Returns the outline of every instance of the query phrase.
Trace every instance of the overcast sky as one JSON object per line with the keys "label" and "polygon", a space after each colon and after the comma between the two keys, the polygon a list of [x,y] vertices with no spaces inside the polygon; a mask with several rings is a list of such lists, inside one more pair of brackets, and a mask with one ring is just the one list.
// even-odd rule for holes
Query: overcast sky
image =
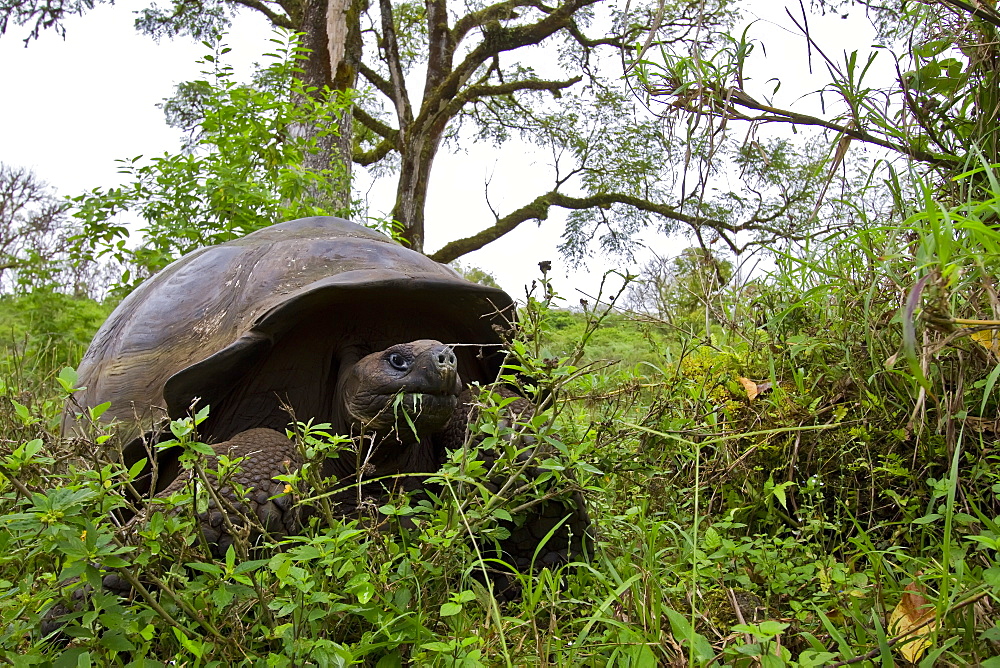
{"label": "overcast sky", "polygon": [[[166,126],[156,104],[171,94],[176,83],[198,78],[200,67],[196,62],[208,49],[189,39],[155,41],[134,31],[132,12],[149,4],[125,0],[115,5],[100,5],[83,16],[68,20],[65,40],[50,30],[24,48],[25,31],[12,27],[0,40],[0,162],[29,167],[65,196],[118,183],[115,159],[157,155],[179,148],[179,132]],[[428,205],[427,249],[432,250],[457,237],[488,226],[493,220],[485,199],[485,181],[490,181],[490,202],[503,213],[525,204],[538,193],[537,179],[546,179],[547,155],[527,155],[518,146],[501,152],[491,147],[470,146],[460,155],[441,155],[435,162]],[[538,275],[537,262],[552,259],[557,288],[573,304],[580,298],[577,289],[593,294],[602,272],[608,268],[635,269],[598,256],[583,271],[567,273],[556,252],[564,216],[555,213],[540,226],[530,222],[488,247],[461,260],[492,272],[514,297],[524,296],[523,285]],[[826,68],[815,62],[816,74],[809,77],[803,39],[786,29],[792,25],[778,0],[760,0],[745,4],[763,18],[752,33],[764,41],[768,59],[749,73],[757,80],[746,87],[771,92],[769,67],[785,81],[781,96],[788,102],[820,85]],[[843,50],[869,49],[873,31],[859,14],[845,21],[836,16],[812,17],[809,29],[838,57]],[[238,16],[227,42],[233,48],[229,62],[245,73],[267,48],[271,32],[268,23],[254,11]],[[374,186],[369,200],[373,215],[391,210],[393,187],[387,183]],[[688,244],[684,240],[647,237],[646,241],[659,256],[673,256]],[[818,110],[818,98],[810,104]]]}

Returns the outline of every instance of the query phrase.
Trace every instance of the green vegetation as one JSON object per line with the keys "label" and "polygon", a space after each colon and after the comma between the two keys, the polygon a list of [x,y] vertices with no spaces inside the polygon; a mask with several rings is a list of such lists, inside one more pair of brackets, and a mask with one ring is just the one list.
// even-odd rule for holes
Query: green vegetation
{"label": "green vegetation", "polygon": [[[984,287],[996,270],[998,234],[965,208],[914,215],[905,227],[875,227],[832,241],[822,253],[785,259],[736,303],[723,291],[708,305],[720,316],[711,339],[684,336],[666,323],[635,322],[616,312],[554,310],[555,295],[531,301],[523,315],[525,338],[515,345],[517,379],[556,399],[545,420],[502,426],[488,409],[476,430],[488,439],[514,428],[558,444],[559,467],[568,466],[587,493],[599,540],[590,561],[522,577],[520,600],[497,603],[476,573],[482,567],[466,527],[488,531],[518,504],[491,505],[474,452],[457,454],[439,475],[447,491],[439,501],[399,502],[378,509],[390,521],[407,516],[417,528],[376,531],[354,521],[317,522],[305,535],[259,551],[238,545],[223,559],[212,559],[194,536],[190,497],[179,496],[136,527],[115,528],[107,511],[122,506],[128,471],[87,466],[95,444],[59,441],[50,430],[60,403],[8,386],[0,420],[8,441],[0,574],[8,594],[1,605],[4,648],[26,658],[130,664],[142,657],[204,665],[233,661],[256,665],[347,665],[357,660],[372,665],[650,665],[690,661],[695,665],[823,665],[871,654],[871,661],[899,660],[889,616],[902,600],[927,600],[927,641],[925,663],[980,664],[996,654],[997,630],[987,610],[1000,575],[995,559],[1000,533],[1000,464],[995,456],[997,351],[983,324],[993,303]],[[96,584],[105,570],[141,582],[147,591],[128,601],[108,591],[91,593],[66,627],[67,640],[43,642],[37,624],[51,604],[77,587],[71,577]],[[905,284],[912,252],[936,260],[924,270],[953,280],[925,281],[919,313],[886,286]],[[344,444],[308,429],[299,435],[314,460]],[[179,441],[190,442],[191,423],[173,425]],[[288,480],[305,491],[309,471]],[[625,361],[610,367],[596,360],[616,357]],[[55,387],[72,387],[68,371]]]}
{"label": "green vegetation", "polygon": [[[180,84],[175,96],[162,105],[170,123],[189,133],[187,145],[177,152],[147,159],[139,157],[121,161],[120,172],[129,178],[122,187],[97,188],[74,199],[74,216],[82,227],[77,237],[77,255],[107,257],[125,269],[118,285],[128,289],[187,252],[241,236],[280,221],[317,215],[349,215],[349,211],[327,206],[341,188],[346,173],[338,165],[312,169],[307,164],[326,135],[337,131],[335,121],[351,103],[338,97],[321,103],[306,94],[302,82],[294,77],[306,55],[292,34],[276,36],[270,63],[257,72],[252,86],[236,82],[232,67],[224,63],[229,47],[204,43],[212,52],[202,59],[205,79]],[[320,123],[327,129],[307,137],[296,134],[296,128],[306,123]],[[139,220],[142,243],[136,246],[127,242],[135,231],[126,223]]]}
{"label": "green vegetation", "polygon": [[[310,464],[284,481],[314,515],[303,535],[258,548],[241,536],[223,557],[213,556],[194,528],[207,499],[184,492],[136,508],[127,490],[136,472],[97,457],[115,444],[114,429],[97,423],[88,438],[59,438],[58,418],[76,383],[75,371],[65,367],[107,311],[74,295],[70,285],[36,280],[38,250],[6,252],[21,274],[0,302],[5,347],[0,405],[0,646],[14,665],[102,665],[641,666],[1000,665],[1000,455],[995,448],[1000,430],[1000,230],[1000,156],[997,149],[995,64],[1000,16],[985,4],[946,3],[870,7],[900,76],[880,89],[868,85],[864,56],[827,57],[831,119],[760,103],[743,75],[754,41],[721,33],[693,43],[723,46],[710,54],[680,50],[650,22],[631,77],[650,102],[666,99],[683,124],[648,118],[629,137],[656,125],[684,144],[684,164],[704,193],[668,208],[695,231],[696,244],[678,257],[653,262],[614,293],[567,305],[543,274],[524,307],[504,379],[540,407],[532,418],[511,424],[488,390],[468,443],[435,475],[437,492],[372,507],[371,521],[333,518],[316,464],[351,443],[308,422],[292,429]],[[492,592],[484,547],[540,495],[584,491],[596,529],[595,551],[578,562],[518,576],[518,597]],[[542,476],[504,501],[490,491],[483,450],[491,448],[513,469],[525,443],[543,443]],[[797,143],[783,136],[736,144],[726,133],[761,112],[755,122],[820,126],[834,133]],[[201,415],[169,425],[197,475],[225,480],[240,463],[222,458],[216,471],[206,468],[196,432]],[[744,190],[703,195],[720,178],[720,156],[735,157]],[[223,80],[209,98],[225,103],[249,94]],[[95,190],[84,211],[116,206],[113,192]],[[852,142],[885,151],[869,161],[851,157]],[[768,268],[743,272],[754,243]],[[268,189],[268,206],[285,206],[288,192]],[[169,209],[183,191],[152,191]],[[62,632],[45,635],[41,623],[60,617]],[[466,275],[486,282],[489,273],[466,267]],[[225,236],[235,231],[216,221],[210,232]],[[632,245],[628,233],[602,241]],[[228,165],[222,146],[211,158]]]}

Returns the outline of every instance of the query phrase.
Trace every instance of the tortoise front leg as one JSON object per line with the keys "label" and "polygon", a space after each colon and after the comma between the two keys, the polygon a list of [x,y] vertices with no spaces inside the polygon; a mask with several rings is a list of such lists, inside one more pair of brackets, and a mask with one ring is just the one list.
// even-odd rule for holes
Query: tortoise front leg
{"label": "tortoise front leg", "polygon": [[[213,488],[205,491],[209,494],[208,509],[198,515],[200,529],[215,556],[223,556],[233,542],[233,531],[246,531],[241,514],[258,519],[259,525],[254,532],[251,527],[250,541],[259,540],[262,528],[269,535],[279,537],[296,533],[300,527],[300,519],[284,482],[274,480],[275,476],[299,470],[303,462],[296,444],[283,434],[271,429],[257,428],[239,433],[228,441],[212,445],[215,455],[207,457],[203,469],[218,469],[218,457],[243,458],[236,472],[220,484],[209,475]],[[187,485],[204,485],[204,480],[198,477],[195,468],[181,473],[170,485],[158,493],[156,497],[165,497],[181,491]],[[238,499],[234,490],[240,486],[247,491],[244,497]]]}

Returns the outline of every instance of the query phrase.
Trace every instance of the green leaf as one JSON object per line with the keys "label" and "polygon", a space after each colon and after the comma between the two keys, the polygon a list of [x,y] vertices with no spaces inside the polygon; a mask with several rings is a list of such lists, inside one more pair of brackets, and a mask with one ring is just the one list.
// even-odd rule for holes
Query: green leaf
{"label": "green leaf", "polygon": [[189,444],[190,449],[195,452],[207,456],[213,456],[216,454],[212,447],[206,444],[199,441],[194,441]]}
{"label": "green leaf", "polygon": [[223,572],[224,572],[222,568],[216,564],[200,562],[190,562],[185,565],[189,568],[217,576],[222,576]]}
{"label": "green leaf", "polygon": [[776,498],[779,503],[786,511],[788,510],[786,492],[785,490],[790,486],[796,485],[793,481],[787,481],[782,483],[774,485],[771,491],[772,495]]}
{"label": "green leaf", "polygon": [[203,644],[197,641],[194,641],[188,638],[186,634],[180,629],[176,627],[171,627],[174,634],[180,644],[195,656],[200,659],[203,654]]}
{"label": "green leaf", "polygon": [[172,420],[169,425],[171,433],[179,440],[193,431],[193,425],[191,419],[184,419]]}
{"label": "green leaf", "polygon": [[29,426],[37,420],[32,417],[28,408],[24,405],[12,399],[11,398],[11,403],[13,406],[18,417],[25,426]]}
{"label": "green leaf", "polygon": [[686,644],[696,660],[700,662],[706,662],[715,659],[715,654],[710,642],[702,635],[696,632],[687,618],[671,608],[663,608],[669,620],[674,637]]}
{"label": "green leaf", "polygon": [[148,462],[145,458],[139,460],[134,464],[130,467],[127,476],[127,480],[134,481],[141,473],[143,469],[144,469]]}
{"label": "green leaf", "polygon": [[452,616],[458,614],[463,608],[462,604],[453,602],[449,602],[441,605],[440,612],[440,616],[445,617]]}
{"label": "green leaf", "polygon": [[257,570],[268,564],[270,560],[268,559],[262,559],[258,560],[245,561],[235,567],[234,572],[236,574],[241,574]]}
{"label": "green leaf", "polygon": [[402,659],[398,649],[380,658],[376,665],[376,668],[402,668]]}
{"label": "green leaf", "polygon": [[112,630],[107,630],[101,635],[100,644],[104,647],[115,652],[128,652],[135,651],[136,647],[124,636],[120,630],[116,629]]}
{"label": "green leaf", "polygon": [[61,369],[57,376],[57,380],[65,392],[70,393],[77,391],[77,389],[86,389],[84,388],[77,388],[77,384],[79,380],[77,371],[72,367],[66,366]]}
{"label": "green leaf", "polygon": [[199,425],[209,416],[210,406],[206,405],[197,412],[194,417],[194,424]]}
{"label": "green leaf", "polygon": [[838,658],[837,654],[824,651],[807,650],[801,653],[798,660],[798,665],[802,668],[814,668],[828,665]]}
{"label": "green leaf", "polygon": [[369,582],[365,582],[354,588],[353,592],[357,598],[358,602],[363,605],[368,603],[373,597],[375,593],[375,587]]}
{"label": "green leaf", "polygon": [[499,507],[492,510],[493,516],[499,520],[509,522],[513,521],[513,519],[509,512],[502,508]]}
{"label": "green leaf", "polygon": [[783,632],[790,625],[787,623],[779,622],[772,620],[767,620],[761,622],[758,626],[760,633],[768,637],[773,637]]}
{"label": "green leaf", "polygon": [[89,416],[92,421],[96,421],[109,409],[111,405],[111,401],[108,401],[88,409]]}

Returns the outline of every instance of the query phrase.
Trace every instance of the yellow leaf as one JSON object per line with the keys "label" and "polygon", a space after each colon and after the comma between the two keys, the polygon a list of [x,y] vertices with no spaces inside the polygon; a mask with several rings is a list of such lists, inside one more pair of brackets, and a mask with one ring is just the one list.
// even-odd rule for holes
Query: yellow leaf
{"label": "yellow leaf", "polygon": [[907,585],[899,603],[890,615],[888,627],[891,636],[907,635],[896,644],[895,648],[905,660],[911,663],[917,663],[920,657],[931,644],[929,637],[936,627],[935,609],[922,594],[922,587],[916,582]]}
{"label": "yellow leaf", "polygon": [[977,331],[970,333],[970,338],[987,350],[994,353],[1000,353],[1000,341],[998,341],[998,335],[996,331],[991,329]]}
{"label": "yellow leaf", "polygon": [[741,376],[737,379],[743,387],[749,399],[752,400],[758,396],[760,392],[757,383]]}
{"label": "yellow leaf", "polygon": [[772,384],[769,380],[762,383],[758,383],[745,377],[739,376],[738,380],[744,389],[748,397],[751,401],[772,389]]}

